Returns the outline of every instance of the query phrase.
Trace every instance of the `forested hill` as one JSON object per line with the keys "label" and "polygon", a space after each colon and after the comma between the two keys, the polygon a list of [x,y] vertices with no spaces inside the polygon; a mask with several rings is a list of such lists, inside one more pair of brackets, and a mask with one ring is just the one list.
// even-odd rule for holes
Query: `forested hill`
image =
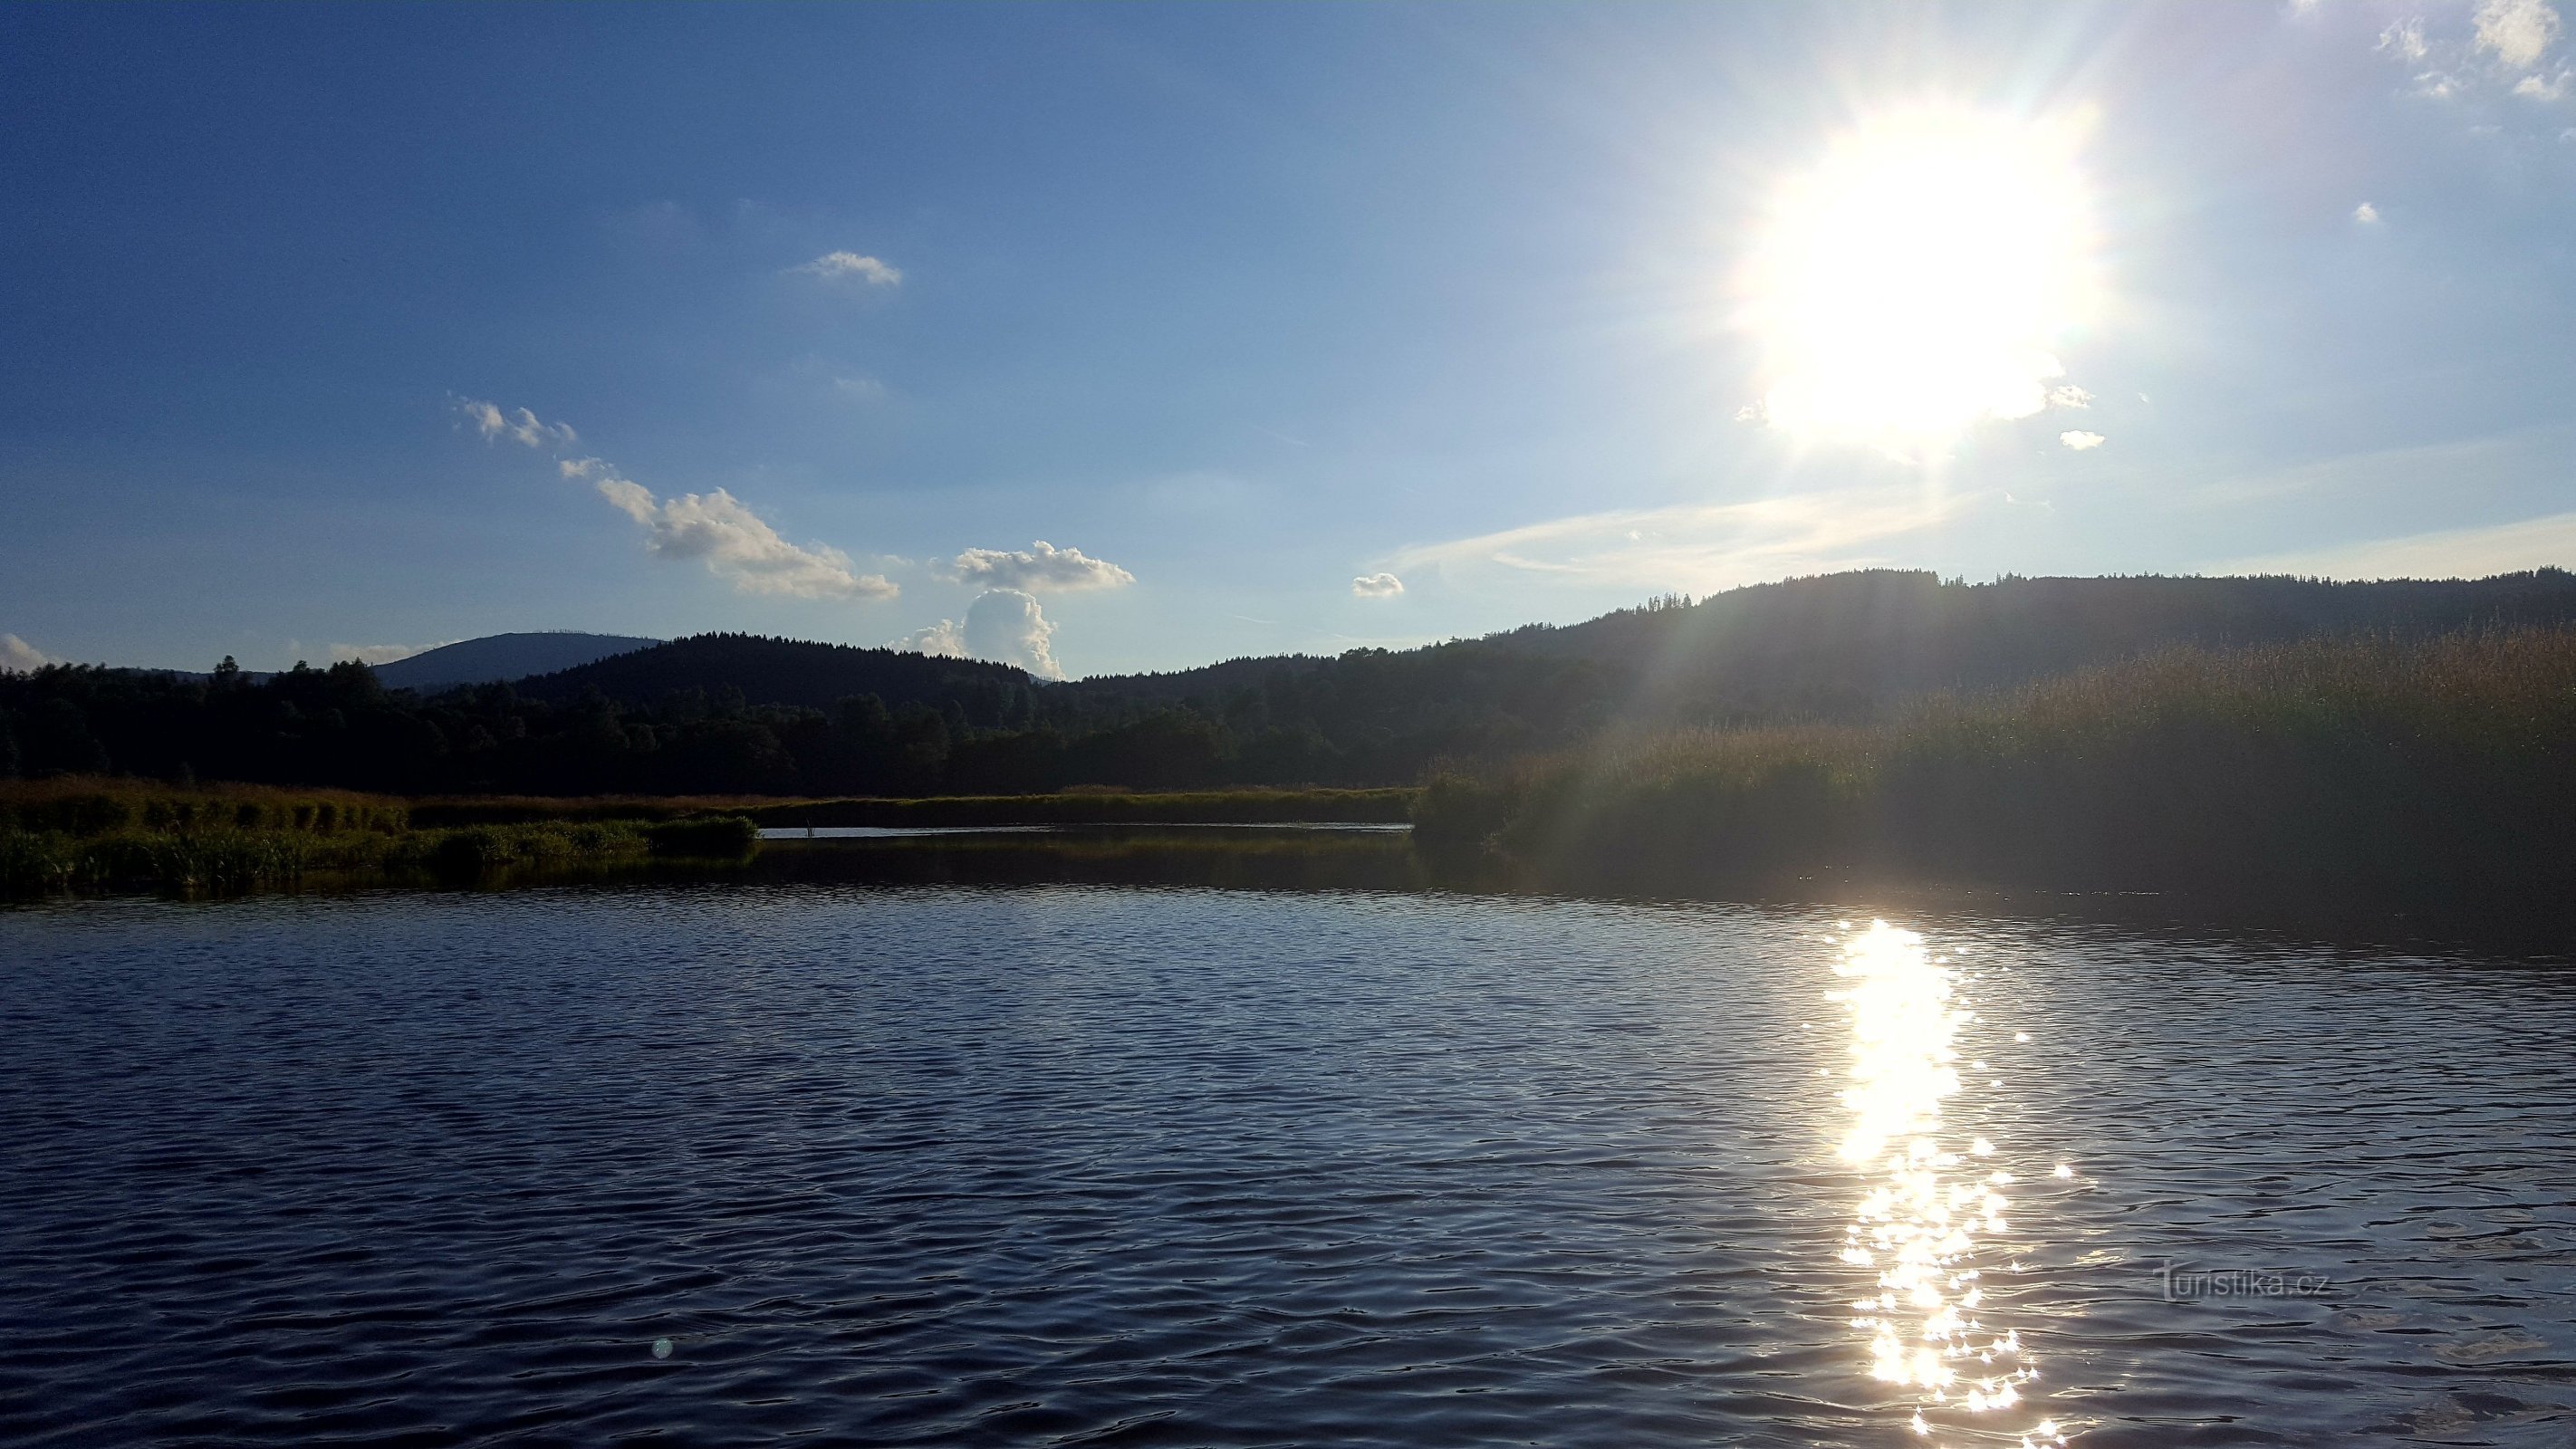
{"label": "forested hill", "polygon": [[408,688],[428,692],[464,685],[512,680],[573,667],[609,656],[656,645],[663,641],[642,637],[601,635],[567,631],[505,633],[432,648],[374,668],[379,680],[389,688]]}
{"label": "forested hill", "polygon": [[690,637],[516,682],[516,691],[531,698],[572,701],[591,689],[615,700],[646,705],[674,692],[697,691],[714,701],[732,692],[743,704],[827,708],[847,697],[872,694],[891,707],[919,701],[937,707],[956,699],[973,719],[1025,722],[1031,677],[1009,665],[904,652],[741,634],[709,634]]}
{"label": "forested hill", "polygon": [[2009,579],[1975,586],[1893,571],[1850,573],[1736,590],[1696,604],[1672,598],[1568,627],[1539,626],[1411,650],[1245,659],[1174,673],[1043,684],[1011,666],[741,635],[699,635],[527,680],[426,693],[392,689],[357,663],[255,679],[229,669],[206,678],[64,665],[0,678],[0,774],[123,773],[412,791],[879,793],[1023,791],[1090,783],[1146,788],[1233,784],[1404,784],[1443,758],[1489,758],[1571,745],[1613,722],[1671,725],[1866,719],[1925,689],[1998,687],[2179,643],[2224,646],[2367,631],[2403,635],[2576,622],[2576,576],[2552,569],[2470,582],[2337,584],[2289,579]]}
{"label": "forested hill", "polygon": [[1098,677],[1058,688],[1098,701],[1222,702],[1249,690],[1298,695],[1354,693],[1426,707],[1482,705],[1515,712],[1641,715],[1687,722],[1865,718],[1896,699],[1938,689],[1979,690],[2007,686],[2180,643],[2222,648],[2360,632],[2415,636],[2486,627],[2576,622],[2576,573],[2547,569],[2472,581],[2337,582],[2280,577],[2019,578],[1980,584],[1944,583],[1931,573],[1873,569],[1740,588],[1694,603],[1672,597],[1570,626],[1531,625],[1509,632],[1399,652],[1360,650],[1340,656],[1249,658],[1171,673]]}

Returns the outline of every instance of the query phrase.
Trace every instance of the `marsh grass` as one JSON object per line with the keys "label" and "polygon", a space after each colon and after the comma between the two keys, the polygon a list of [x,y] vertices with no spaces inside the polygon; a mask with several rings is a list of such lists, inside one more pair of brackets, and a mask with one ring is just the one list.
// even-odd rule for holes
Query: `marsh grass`
{"label": "marsh grass", "polygon": [[609,821],[542,822],[403,831],[357,830],[113,829],[86,833],[0,829],[0,893],[23,896],[58,892],[139,889],[218,894],[303,883],[317,878],[472,883],[594,869],[649,859],[706,863],[740,863],[757,849],[757,827],[739,815],[652,823]]}
{"label": "marsh grass", "polygon": [[1159,792],[1086,788],[1046,794],[911,797],[603,796],[558,798],[529,796],[433,797],[412,802],[409,815],[416,826],[436,826],[564,820],[674,820],[690,816],[741,815],[767,827],[906,826],[997,824],[1245,823],[1343,821],[1391,823],[1405,821],[1418,791],[1408,788],[1245,789]]}
{"label": "marsh grass", "polygon": [[2566,890],[2576,870],[2576,630],[2531,630],[2453,636],[2428,641],[2352,638],[2225,652],[2177,648],[1989,697],[1924,697],[1881,724],[1609,736],[1594,748],[1440,776],[1416,812],[1417,838],[1434,852],[1501,856],[1555,882],[1652,888],[1768,883],[1833,874],[2086,890],[2452,899]]}
{"label": "marsh grass", "polygon": [[0,780],[0,830],[88,837],[132,830],[189,834],[236,832],[286,833],[324,837],[358,833],[400,833],[411,825],[409,803],[396,798],[348,791],[226,784],[180,786],[148,780],[71,776],[37,780]]}

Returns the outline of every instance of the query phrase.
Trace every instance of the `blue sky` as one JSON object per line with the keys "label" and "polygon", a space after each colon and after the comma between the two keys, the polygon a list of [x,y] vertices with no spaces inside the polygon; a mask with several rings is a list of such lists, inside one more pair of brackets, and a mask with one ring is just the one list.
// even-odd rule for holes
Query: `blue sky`
{"label": "blue sky", "polygon": [[[227,652],[254,668],[538,627],[668,636],[717,628],[988,653],[1079,675],[1447,638],[1825,568],[1888,563],[1964,575],[2280,569],[2354,576],[2479,573],[2576,559],[2576,54],[2547,0],[2321,4],[1966,6],[7,7],[0,19],[0,625],[15,656],[202,668]],[[1792,185],[1890,115],[1929,111],[2046,136],[2080,189],[2091,302],[2050,324],[2051,405],[1918,438],[1802,433],[1764,389],[1780,349],[1745,322],[1747,277]]]}

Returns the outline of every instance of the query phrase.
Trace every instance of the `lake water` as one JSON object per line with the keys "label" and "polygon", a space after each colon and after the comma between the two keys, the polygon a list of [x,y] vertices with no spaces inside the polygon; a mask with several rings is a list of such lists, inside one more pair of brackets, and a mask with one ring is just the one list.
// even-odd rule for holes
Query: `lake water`
{"label": "lake water", "polygon": [[776,882],[57,905],[0,913],[0,1438],[10,1442],[761,1443],[1052,1445],[1871,1445],[2436,1443],[2564,1446],[2576,1437],[2576,979],[2550,969],[1956,918],[1906,920],[1920,943],[1829,910],[1388,893]]}

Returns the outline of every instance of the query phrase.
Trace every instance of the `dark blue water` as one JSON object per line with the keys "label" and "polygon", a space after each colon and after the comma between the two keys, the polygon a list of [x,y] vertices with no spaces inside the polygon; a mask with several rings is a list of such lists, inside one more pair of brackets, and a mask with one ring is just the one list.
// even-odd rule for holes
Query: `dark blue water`
{"label": "dark blue water", "polygon": [[[1875,1279],[1840,1256],[1870,1175],[1838,1157],[1853,1044],[1833,991],[1835,917],[1811,911],[1415,896],[1061,888],[904,890],[743,886],[61,905],[0,916],[0,1437],[16,1443],[611,1443],[1610,1445],[2010,1443],[2047,1421],[2093,1444],[2403,1442],[2568,1445],[2576,1432],[2576,980],[2543,971],[1960,922],[1914,923],[1973,952],[1952,1129],[1990,1138],[2013,1200],[2009,1228],[1979,1243],[1985,1327],[2015,1331],[2040,1373],[2006,1412],[1876,1378],[1853,1312]],[[2298,1296],[2167,1299],[2166,1264],[2324,1279]]]}

